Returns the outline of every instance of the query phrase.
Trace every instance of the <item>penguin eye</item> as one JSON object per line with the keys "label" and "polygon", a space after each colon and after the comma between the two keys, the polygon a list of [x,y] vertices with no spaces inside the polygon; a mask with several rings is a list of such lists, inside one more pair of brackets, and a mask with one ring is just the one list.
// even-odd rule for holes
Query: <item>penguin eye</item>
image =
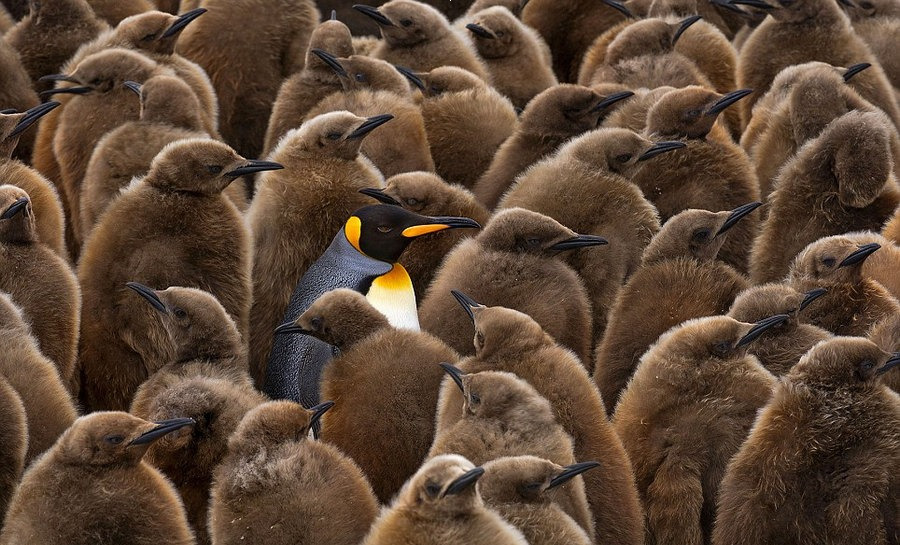
{"label": "penguin eye", "polygon": [[692,234],[692,239],[700,242],[704,242],[709,240],[711,234],[711,230],[707,229],[699,229]]}
{"label": "penguin eye", "polygon": [[141,39],[142,42],[148,42],[153,40],[156,38],[156,34],[152,33],[144,36]]}
{"label": "penguin eye", "polygon": [[361,82],[365,82],[367,79],[364,73],[356,73],[355,76],[356,81]]}
{"label": "penguin eye", "polygon": [[693,109],[695,110],[691,110],[686,113],[686,118],[689,119],[695,119],[699,117],[702,113],[702,111],[698,109]]}
{"label": "penguin eye", "polygon": [[95,78],[89,82],[90,86],[95,87],[101,86],[99,85],[103,83],[103,80],[100,78]]}
{"label": "penguin eye", "polygon": [[323,326],[323,321],[322,317],[318,316],[311,318],[310,323],[311,327],[316,331],[321,331]]}
{"label": "penguin eye", "polygon": [[214,165],[210,165],[206,167],[209,173],[215,175],[216,175],[222,172],[223,168],[222,166]]}
{"label": "penguin eye", "polygon": [[836,263],[836,259],[832,257],[825,257],[827,258],[823,258],[822,262],[826,267],[830,268],[834,267]]}
{"label": "penguin eye", "polygon": [[477,348],[481,348],[483,347],[485,342],[485,338],[483,334],[480,331],[476,333],[476,346]]}
{"label": "penguin eye", "polygon": [[381,233],[390,233],[393,229],[392,227],[384,225],[382,225],[377,227],[377,230]]}
{"label": "penguin eye", "polygon": [[334,132],[326,135],[327,138],[331,140],[337,140],[341,138],[342,134],[340,133],[334,133]]}
{"label": "penguin eye", "polygon": [[531,482],[524,485],[523,484],[523,489],[528,493],[533,493],[538,490],[539,490],[543,483],[541,482]]}
{"label": "penguin eye", "polygon": [[108,435],[103,438],[105,442],[111,445],[117,445],[121,444],[124,440],[124,436],[118,435]]}
{"label": "penguin eye", "polygon": [[432,482],[426,484],[425,490],[428,496],[433,499],[439,495],[441,491],[441,486]]}
{"label": "penguin eye", "polygon": [[870,371],[875,367],[875,363],[871,360],[863,360],[859,365],[860,369],[864,371]]}
{"label": "penguin eye", "polygon": [[729,354],[732,348],[732,343],[729,341],[720,341],[712,346],[711,351],[715,356],[723,357]]}
{"label": "penguin eye", "polygon": [[867,1],[859,2],[859,6],[866,10],[871,9],[875,6],[872,3]]}
{"label": "penguin eye", "polygon": [[430,93],[433,95],[439,95],[443,93],[444,89],[441,87],[434,85],[433,84],[430,88]]}
{"label": "penguin eye", "polygon": [[400,23],[403,27],[408,27],[412,25],[413,23],[413,21],[409,19],[402,19],[401,18]]}
{"label": "penguin eye", "polygon": [[173,314],[179,319],[183,319],[187,317],[187,313],[184,309],[180,308],[176,308],[173,310]]}
{"label": "penguin eye", "polygon": [[495,36],[499,38],[503,37],[505,34],[505,32],[499,30],[495,32]]}
{"label": "penguin eye", "polygon": [[622,163],[626,163],[632,159],[632,154],[631,154],[625,153],[627,154],[623,154],[619,155],[615,158],[618,162]]}
{"label": "penguin eye", "polygon": [[481,401],[480,396],[479,396],[473,392],[470,392],[470,404],[473,405],[479,405]]}
{"label": "penguin eye", "polygon": [[422,202],[417,199],[411,197],[406,199],[406,203],[411,206],[415,206]]}

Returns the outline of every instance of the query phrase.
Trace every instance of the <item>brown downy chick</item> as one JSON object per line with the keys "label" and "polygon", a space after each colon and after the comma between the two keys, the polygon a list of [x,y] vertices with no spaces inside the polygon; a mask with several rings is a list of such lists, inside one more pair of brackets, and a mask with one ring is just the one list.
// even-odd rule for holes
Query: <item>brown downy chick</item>
{"label": "brown downy chick", "polygon": [[141,378],[153,371],[145,365],[161,360],[163,347],[147,338],[149,320],[157,320],[152,309],[134,313],[129,307],[142,304],[125,285],[134,280],[154,287],[175,285],[203,288],[218,299],[246,338],[249,327],[252,258],[250,236],[244,218],[221,191],[240,176],[283,167],[277,163],[245,160],[224,144],[210,140],[190,139],[170,144],[155,158],[147,175],[137,180],[109,205],[87,242],[78,268],[84,297],[81,343],[82,400],[91,408],[126,407],[137,384],[122,375],[143,366]]}
{"label": "brown downy chick", "polygon": [[[584,362],[590,362],[592,331],[591,307],[585,287],[578,275],[563,259],[563,252],[607,244],[606,239],[592,235],[580,235],[549,217],[521,208],[500,210],[475,237],[460,244],[447,255],[420,306],[420,318],[423,329],[437,335],[461,354],[470,355],[475,353],[466,316],[457,309],[458,302],[450,290],[458,290],[487,305],[511,308],[529,315],[562,345],[570,349]],[[602,253],[605,249],[597,249],[592,251]]]}
{"label": "brown downy chick", "polygon": [[[895,313],[886,317],[872,326],[866,336],[870,340],[887,352],[895,352],[900,351],[900,314]],[[900,369],[895,368],[883,373],[882,378],[883,383],[896,392],[900,392]]]}
{"label": "brown downy chick", "polygon": [[[254,237],[253,255],[253,302],[251,310],[250,352],[251,374],[258,385],[262,384],[272,344],[273,331],[283,320],[291,295],[304,273],[326,250],[334,237],[354,211],[371,202],[358,191],[368,187],[382,187],[383,179],[380,173],[360,151],[367,134],[392,119],[388,114],[365,119],[345,111],[322,114],[306,122],[298,129],[293,129],[280,142],[271,156],[288,167],[285,171],[267,174],[259,177],[257,193],[247,214],[247,219]],[[316,217],[314,225],[308,220]]]}
{"label": "brown downy chick", "polygon": [[727,315],[741,322],[755,323],[767,317],[782,314],[788,316],[782,323],[774,325],[767,334],[748,346],[748,352],[758,358],[760,362],[768,371],[777,376],[785,375],[811,347],[821,341],[832,337],[831,333],[812,324],[806,323],[804,309],[828,291],[823,288],[818,288],[802,293],[785,284],[770,283],[749,288],[736,297]]}
{"label": "brown downy chick", "polygon": [[823,237],[852,231],[869,230],[878,231],[900,203],[900,189],[894,176],[890,139],[893,129],[890,120],[880,112],[860,112],[852,111],[831,122],[818,137],[806,143],[781,170],[769,199],[769,211],[754,245],[751,260],[751,278],[757,283],[779,280],[786,275],[792,259],[807,245]]}
{"label": "brown downy chick", "polygon": [[8,185],[0,185],[0,290],[9,293],[10,297],[22,308],[26,319],[30,325],[41,352],[54,363],[63,382],[71,385],[76,362],[79,333],[79,316],[81,305],[81,296],[76,276],[66,261],[40,241],[29,195],[19,187]]}
{"label": "brown downy chick", "polygon": [[718,545],[759,545],[776,542],[792,545],[827,543],[858,544],[889,543],[900,534],[897,522],[900,457],[900,441],[896,432],[900,423],[900,403],[896,394],[882,384],[879,376],[900,363],[900,353],[890,355],[867,339],[839,337],[819,343],[777,384],[773,397],[759,415],[746,441],[731,461],[721,484],[717,507],[717,520],[711,543]]}
{"label": "brown downy chick", "polygon": [[443,66],[457,66],[473,73],[486,81],[490,81],[490,73],[476,53],[472,44],[452,27],[446,17],[438,10],[426,4],[412,0],[392,0],[376,8],[364,5],[355,5],[354,9],[370,17],[378,24],[381,31],[382,41],[372,52],[372,56],[416,71],[428,71]]}
{"label": "brown downy chick", "polygon": [[425,460],[434,435],[435,415],[443,372],[438,364],[444,361],[457,361],[458,354],[438,339],[425,332],[394,328],[359,292],[348,289],[338,289],[326,293],[314,302],[292,325],[279,327],[280,334],[308,334],[338,348],[341,352],[324,367],[321,380],[322,399],[339,399],[340,403],[323,416],[320,438],[334,445],[356,462],[367,476],[378,499],[386,504]]}
{"label": "brown downy chick", "polygon": [[549,48],[537,32],[520,21],[506,7],[496,6],[473,14],[466,28],[470,33],[475,46],[488,69],[493,86],[500,92],[508,97],[517,108],[524,108],[533,97],[558,83],[552,69],[552,61]]}
{"label": "brown downy chick", "polygon": [[35,459],[52,446],[59,436],[70,426],[77,416],[71,397],[52,362],[44,357],[40,351],[23,313],[5,293],[0,292],[0,355],[0,376],[15,390],[21,401],[27,424],[27,450],[25,454],[26,465]]}
{"label": "brown downy chick", "polygon": [[[662,96],[648,112],[645,134],[652,138],[683,142],[686,147],[677,153],[666,154],[655,161],[652,168],[644,168],[635,173],[632,180],[658,209],[662,223],[686,209],[702,209],[712,211],[731,209],[760,198],[758,183],[752,164],[745,151],[737,143],[707,137],[720,113],[743,98],[751,94],[751,90],[740,90],[721,95],[697,86],[674,90]],[[749,269],[749,254],[761,222],[754,216],[739,223],[730,233],[719,254],[721,259],[743,273]]]}
{"label": "brown downy chick", "polygon": [[419,545],[467,545],[475,543],[489,543],[497,545],[527,545],[528,543],[520,532],[492,510],[486,507],[478,491],[477,481],[484,473],[484,469],[474,466],[470,461],[459,455],[450,454],[436,457],[426,462],[406,484],[389,507],[383,510],[363,541],[361,545],[392,545],[400,543],[415,543]]}
{"label": "brown downy chick", "polygon": [[[600,126],[604,128],[625,128],[638,133],[642,133],[646,125],[647,116],[650,109],[662,96],[676,88],[669,86],[664,86],[653,89],[644,88],[635,90],[634,95],[606,117]],[[727,138],[721,123],[715,123],[710,133],[717,138]]]}
{"label": "brown downy chick", "polygon": [[[372,190],[368,194],[384,202],[391,200],[408,210],[424,216],[449,216],[470,218],[482,225],[486,225],[490,218],[490,213],[477,201],[472,193],[461,187],[449,184],[436,175],[425,172],[413,172],[394,176],[386,180],[384,190]],[[423,296],[432,282],[445,257],[460,242],[478,233],[461,229],[453,229],[434,233],[414,239],[403,253],[403,264],[412,280],[415,293]],[[377,196],[380,191],[385,197]]]}
{"label": "brown downy chick", "polygon": [[568,143],[554,156],[535,165],[521,176],[500,203],[500,208],[521,207],[550,216],[576,232],[603,236],[611,243],[600,251],[578,252],[565,257],[586,284],[593,312],[593,344],[598,343],[606,330],[608,313],[621,286],[639,265],[642,251],[660,227],[656,209],[630,180],[638,168],[654,168],[648,161],[666,151],[676,151],[684,146],[680,142],[652,142],[626,129],[603,129],[590,132]]}
{"label": "brown downy chick", "polygon": [[668,331],[644,355],[617,405],[612,421],[632,461],[647,518],[648,543],[706,543],[712,533],[718,487],[730,459],[744,441],[759,409],[769,400],[777,380],[748,351],[748,344],[771,328],[787,319],[787,315],[777,315],[752,324],[721,316],[692,319]]}
{"label": "brown downy chick", "polygon": [[519,19],[524,6],[531,0],[474,0],[464,14],[454,21],[454,25],[462,27],[478,12],[498,6],[504,7]]}
{"label": "brown downy chick", "polygon": [[626,91],[603,97],[589,88],[572,85],[557,85],[537,95],[527,106],[520,117],[520,122],[516,130],[499,148],[490,166],[473,187],[473,192],[486,207],[493,209],[516,178],[530,166],[555,152],[559,146],[572,138],[595,128],[613,106],[633,93]]}
{"label": "brown downy chick", "polygon": [[87,0],[98,17],[104,20],[111,25],[117,25],[127,18],[139,14],[155,9],[154,3],[150,0]]}
{"label": "brown downy chick", "polygon": [[575,518],[590,522],[591,518],[581,474],[600,465],[598,461],[572,464],[564,467],[547,460],[528,455],[499,458],[484,464],[485,474],[480,481],[480,490],[486,505],[495,510],[505,519],[521,530],[530,545],[591,545],[594,541]]}
{"label": "brown downy chick", "polygon": [[[33,88],[31,79],[23,66],[15,49],[4,41],[0,32],[0,71],[4,76],[0,84],[0,111],[10,108],[14,111],[24,111],[39,105],[40,100]],[[27,162],[32,158],[36,134],[33,131],[22,135],[17,146],[13,146],[16,158]]]}
{"label": "brown downy chick", "polygon": [[28,430],[25,410],[17,391],[4,379],[0,377],[0,412],[3,416],[3,420],[0,426],[0,440],[4,446],[0,456],[0,516],[4,516],[15,491],[19,484],[25,464],[25,460],[28,443]]}
{"label": "brown downy chick", "polygon": [[303,69],[291,75],[281,84],[268,123],[263,149],[263,155],[270,154],[284,135],[290,130],[299,127],[311,109],[324,98],[343,89],[340,76],[322,59],[311,51],[317,49],[326,51],[338,57],[348,57],[354,54],[350,31],[343,22],[335,20],[328,20],[319,24],[311,34]]}
{"label": "brown downy chick", "polygon": [[[619,439],[607,419],[601,397],[586,371],[573,353],[557,344],[535,321],[523,313],[501,307],[485,307],[463,296],[460,301],[468,301],[465,306],[475,325],[474,341],[477,355],[462,360],[457,364],[463,372],[472,374],[484,371],[512,372],[533,386],[539,394],[550,402],[555,418],[573,439],[575,459],[604,461],[602,467],[583,476],[596,530],[593,536],[596,543],[625,543],[637,545],[643,543],[643,516],[634,482],[631,465]],[[455,386],[446,380],[442,388],[437,421],[437,434],[448,429],[463,416],[459,410],[464,398]]]}
{"label": "brown downy chick", "polygon": [[120,412],[99,412],[80,418],[63,434],[50,451],[29,468],[11,503],[0,538],[2,544],[34,543],[84,545],[109,545],[121,543],[140,545],[162,544],[171,545],[193,545],[195,540],[186,520],[185,511],[175,488],[161,473],[141,459],[152,442],[167,434],[193,424],[192,419],[180,418],[154,423]]}
{"label": "brown downy chick", "polygon": [[610,312],[607,330],[595,353],[594,378],[606,404],[607,410],[611,413],[645,352],[660,336],[671,328],[689,319],[726,313],[737,295],[750,286],[746,278],[730,266],[716,259],[727,232],[761,204],[757,201],[728,212],[711,212],[703,210],[687,210],[670,219],[645,249],[641,265],[621,289]]}
{"label": "brown downy chick", "polygon": [[217,544],[262,543],[274,545],[297,545],[331,543],[338,545],[357,545],[378,515],[378,503],[367,480],[357,465],[334,446],[307,437],[321,416],[335,403],[328,401],[308,410],[291,401],[274,401],[260,405],[248,412],[230,438],[225,459],[215,470],[210,506],[209,527],[212,542]]}
{"label": "brown downy chick", "polygon": [[[646,17],[676,17],[683,18],[693,15],[699,15],[712,27],[718,31],[730,43],[736,31],[744,26],[747,18],[740,9],[730,5],[726,6],[725,2],[715,2],[707,0],[653,0],[647,4]],[[629,8],[636,12],[640,10],[631,7],[632,2],[628,2]]]}
{"label": "brown downy chick", "polygon": [[900,5],[890,0],[863,0],[852,5],[841,5],[850,18],[855,32],[866,44],[878,60],[892,86],[896,89],[900,88],[900,57],[896,52],[896,44],[900,38]]}
{"label": "brown downy chick", "polygon": [[862,272],[864,263],[873,253],[880,249],[880,244],[872,243],[860,246],[851,238],[839,235],[821,239],[811,244],[798,254],[791,266],[788,281],[795,289],[803,292],[818,288],[825,288],[827,292],[816,305],[806,312],[806,320],[837,335],[864,336],[870,327],[888,315],[900,312],[900,303],[880,283],[864,277]]}
{"label": "brown downy chick", "polygon": [[852,232],[841,235],[855,242],[859,246],[876,243],[882,247],[864,261],[862,267],[862,277],[876,281],[900,301],[900,277],[897,273],[900,269],[900,245],[876,233],[869,231]]}

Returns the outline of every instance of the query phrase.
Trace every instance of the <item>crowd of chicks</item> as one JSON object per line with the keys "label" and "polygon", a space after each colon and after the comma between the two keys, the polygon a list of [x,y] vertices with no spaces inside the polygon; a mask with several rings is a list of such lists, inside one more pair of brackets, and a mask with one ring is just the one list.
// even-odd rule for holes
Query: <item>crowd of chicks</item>
{"label": "crowd of chicks", "polygon": [[0,189],[0,513],[5,513],[0,544],[633,545],[900,544],[900,194],[896,174],[900,159],[900,2],[893,0],[562,0],[390,1],[377,6],[306,0],[4,0],[0,8]]}

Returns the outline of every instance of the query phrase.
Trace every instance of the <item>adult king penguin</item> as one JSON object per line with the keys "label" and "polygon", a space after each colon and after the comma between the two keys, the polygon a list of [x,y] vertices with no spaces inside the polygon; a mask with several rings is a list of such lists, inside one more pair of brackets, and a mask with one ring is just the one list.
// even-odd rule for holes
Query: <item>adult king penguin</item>
{"label": "adult king penguin", "polygon": [[[325,252],[305,273],[295,289],[287,308],[283,325],[276,329],[276,333],[282,332],[320,296],[328,291],[339,288],[350,288],[363,293],[371,304],[388,318],[393,327],[413,329],[419,328],[413,285],[404,267],[397,261],[410,242],[419,236],[451,228],[481,228],[475,220],[461,217],[426,217],[393,205],[379,204],[361,208],[350,217]],[[330,345],[306,335],[276,335],[266,371],[265,392],[274,399],[287,398],[309,407],[318,403],[321,368],[335,355]]]}

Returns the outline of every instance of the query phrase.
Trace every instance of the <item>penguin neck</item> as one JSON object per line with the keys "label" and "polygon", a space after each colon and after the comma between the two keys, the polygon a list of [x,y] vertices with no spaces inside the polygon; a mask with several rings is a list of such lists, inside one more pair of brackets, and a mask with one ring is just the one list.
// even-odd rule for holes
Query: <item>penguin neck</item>
{"label": "penguin neck", "polygon": [[394,327],[402,329],[416,330],[420,329],[418,318],[415,293],[412,282],[405,268],[400,263],[394,263],[390,271],[375,278],[365,295],[370,304],[387,317],[390,324]]}

